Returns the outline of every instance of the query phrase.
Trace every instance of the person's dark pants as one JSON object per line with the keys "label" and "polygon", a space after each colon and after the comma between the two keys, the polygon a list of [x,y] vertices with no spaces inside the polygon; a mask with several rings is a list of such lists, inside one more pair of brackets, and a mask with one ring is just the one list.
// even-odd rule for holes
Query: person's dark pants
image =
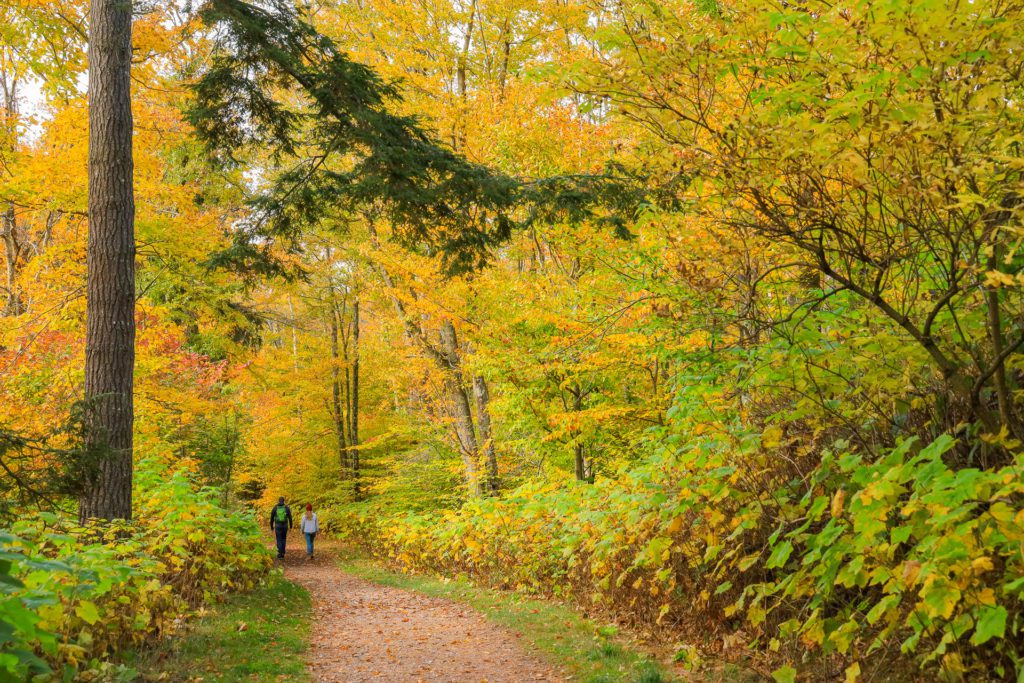
{"label": "person's dark pants", "polygon": [[285,554],[288,528],[286,524],[275,525],[275,530],[278,555],[279,558],[283,558]]}

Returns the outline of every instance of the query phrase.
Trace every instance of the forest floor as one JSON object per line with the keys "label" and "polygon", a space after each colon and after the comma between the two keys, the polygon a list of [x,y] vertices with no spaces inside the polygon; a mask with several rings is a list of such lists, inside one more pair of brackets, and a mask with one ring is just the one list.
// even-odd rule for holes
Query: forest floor
{"label": "forest floor", "polygon": [[471,608],[449,600],[376,583],[342,571],[331,552],[323,552],[308,561],[303,547],[291,547],[283,562],[286,577],[306,588],[312,600],[313,613],[308,660],[312,680],[327,683],[399,682],[464,683],[515,683],[531,681],[563,681],[563,676],[521,642],[519,635],[490,622]]}

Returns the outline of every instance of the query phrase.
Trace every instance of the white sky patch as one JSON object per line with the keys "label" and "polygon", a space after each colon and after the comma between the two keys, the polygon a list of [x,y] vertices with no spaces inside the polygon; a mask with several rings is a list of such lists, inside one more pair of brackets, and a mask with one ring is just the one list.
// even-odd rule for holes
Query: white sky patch
{"label": "white sky patch", "polygon": [[[18,113],[21,120],[23,140],[30,144],[36,142],[40,138],[47,123],[54,118],[54,109],[47,100],[46,94],[44,90],[45,83],[43,79],[33,74],[24,74],[18,82]],[[76,89],[80,94],[85,95],[87,91],[88,78],[85,72],[78,76],[76,83]]]}

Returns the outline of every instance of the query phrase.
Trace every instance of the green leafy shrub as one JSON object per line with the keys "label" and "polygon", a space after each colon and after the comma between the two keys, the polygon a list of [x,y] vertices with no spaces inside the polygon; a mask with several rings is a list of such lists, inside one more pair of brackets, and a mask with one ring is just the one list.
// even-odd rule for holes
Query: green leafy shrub
{"label": "green leafy shrub", "polygon": [[252,589],[271,566],[270,555],[265,546],[261,528],[251,515],[225,510],[219,502],[219,491],[207,488],[195,489],[183,472],[169,474],[154,466],[142,467],[136,475],[140,492],[136,514],[147,553],[161,561],[161,580],[190,605],[197,605],[214,599],[227,591]]}
{"label": "green leafy shrub", "polygon": [[[852,660],[847,671],[860,672],[859,661],[897,645],[900,652],[915,655],[923,665],[937,665],[953,679],[967,673],[1004,677],[1013,672],[1024,672],[1019,630],[1024,612],[1024,491],[1021,462],[995,470],[953,469],[942,459],[955,445],[953,438],[943,436],[923,448],[914,440],[906,440],[877,462],[867,462],[854,452],[825,456],[807,495],[794,506],[802,523],[785,533],[774,535],[766,566],[776,571],[773,580],[749,586],[740,601],[786,611],[795,602],[803,606],[801,613],[780,625],[780,635]],[[748,612],[755,623],[766,616],[763,610],[751,607]]]}
{"label": "green leafy shrub", "polygon": [[270,557],[254,519],[218,507],[214,491],[193,489],[184,474],[167,472],[148,462],[139,466],[136,522],[82,528],[68,519],[48,512],[14,524],[8,533],[0,534],[0,675],[14,680],[64,678],[99,667],[115,653],[173,631],[189,608],[217,598],[228,591],[253,587],[270,567]]}

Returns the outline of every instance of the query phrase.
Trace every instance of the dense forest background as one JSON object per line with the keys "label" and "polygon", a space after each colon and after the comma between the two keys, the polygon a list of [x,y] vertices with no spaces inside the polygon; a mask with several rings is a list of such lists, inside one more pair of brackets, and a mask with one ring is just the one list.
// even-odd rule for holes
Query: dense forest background
{"label": "dense forest background", "polygon": [[[135,518],[196,495],[213,517],[225,506],[267,510],[279,496],[314,505],[330,530],[409,570],[468,575],[479,582],[570,599],[662,638],[688,643],[679,656],[740,658],[777,679],[1019,679],[1022,674],[1024,359],[1023,7],[1003,0],[767,3],[693,0],[330,0],[292,9],[272,2],[243,17],[234,1],[193,8],[136,2],[131,60],[135,207]],[[82,393],[86,327],[87,141],[85,2],[9,0],[0,9],[0,234],[5,261],[0,324],[0,504],[13,525],[29,510],[69,511],[67,482],[89,458],[73,419]],[[56,556],[48,518],[16,530],[25,557]],[[24,622],[73,632],[94,615],[69,608]],[[252,530],[238,533],[255,559],[260,541]],[[67,652],[42,646],[43,659],[67,661]]]}

